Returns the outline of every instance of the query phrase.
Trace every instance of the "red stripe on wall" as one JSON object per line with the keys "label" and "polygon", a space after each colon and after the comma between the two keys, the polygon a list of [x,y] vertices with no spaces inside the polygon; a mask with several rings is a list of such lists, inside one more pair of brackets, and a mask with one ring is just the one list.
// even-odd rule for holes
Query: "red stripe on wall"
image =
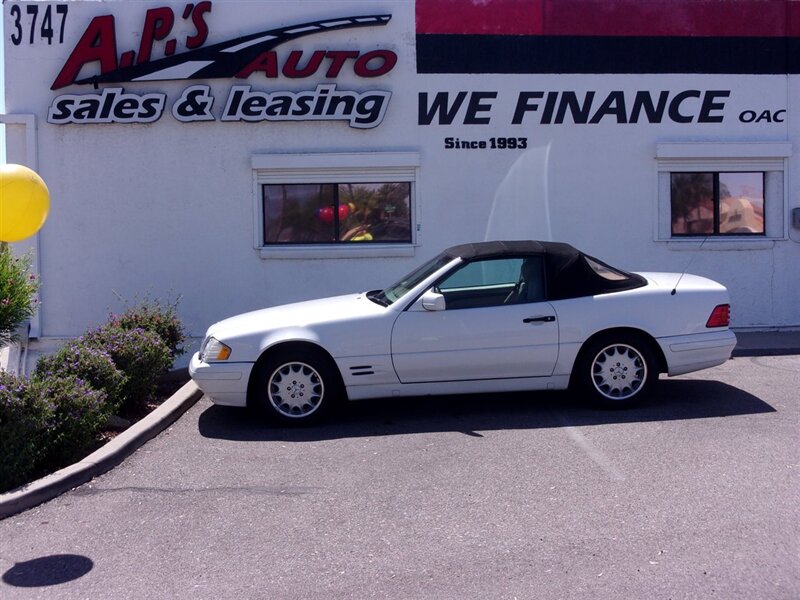
{"label": "red stripe on wall", "polygon": [[800,35],[800,0],[416,0],[416,25],[418,34],[445,34],[617,36],[777,37]]}

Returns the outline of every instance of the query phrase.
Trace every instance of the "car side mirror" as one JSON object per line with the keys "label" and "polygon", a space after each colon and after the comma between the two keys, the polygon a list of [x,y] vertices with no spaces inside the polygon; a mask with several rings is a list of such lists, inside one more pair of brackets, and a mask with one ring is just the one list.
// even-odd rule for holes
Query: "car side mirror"
{"label": "car side mirror", "polygon": [[435,292],[431,290],[429,290],[422,295],[421,300],[421,304],[424,309],[428,311],[442,311],[446,309],[446,303],[444,295]]}

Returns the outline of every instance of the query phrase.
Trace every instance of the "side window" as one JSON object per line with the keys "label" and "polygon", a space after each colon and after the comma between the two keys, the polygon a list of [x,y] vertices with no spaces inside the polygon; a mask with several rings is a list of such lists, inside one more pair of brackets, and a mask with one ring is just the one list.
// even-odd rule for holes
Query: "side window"
{"label": "side window", "polygon": [[447,310],[486,307],[541,301],[544,297],[542,258],[535,256],[471,261],[439,283],[437,288],[445,297]]}

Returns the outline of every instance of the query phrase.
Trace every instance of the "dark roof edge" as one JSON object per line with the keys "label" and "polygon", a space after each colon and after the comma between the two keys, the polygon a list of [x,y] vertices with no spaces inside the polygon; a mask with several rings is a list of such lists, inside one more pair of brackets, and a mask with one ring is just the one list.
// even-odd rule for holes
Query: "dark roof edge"
{"label": "dark roof edge", "polygon": [[451,247],[443,252],[451,257],[460,257],[465,259],[482,258],[512,254],[557,254],[578,256],[582,253],[568,243],[527,240],[507,240],[505,241],[492,241],[464,244]]}

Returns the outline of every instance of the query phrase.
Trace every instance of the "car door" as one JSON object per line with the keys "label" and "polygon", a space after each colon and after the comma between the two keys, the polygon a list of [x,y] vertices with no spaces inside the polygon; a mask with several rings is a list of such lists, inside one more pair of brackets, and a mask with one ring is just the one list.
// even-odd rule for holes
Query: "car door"
{"label": "car door", "polygon": [[[552,374],[558,355],[558,326],[555,310],[544,298],[543,262],[540,257],[512,257],[474,261],[468,263],[439,283],[398,317],[392,332],[392,359],[399,378],[403,383],[454,381],[548,376]],[[441,295],[444,299],[444,308],[440,303],[437,310],[427,300]],[[522,273],[526,268],[528,272],[524,278]]]}

